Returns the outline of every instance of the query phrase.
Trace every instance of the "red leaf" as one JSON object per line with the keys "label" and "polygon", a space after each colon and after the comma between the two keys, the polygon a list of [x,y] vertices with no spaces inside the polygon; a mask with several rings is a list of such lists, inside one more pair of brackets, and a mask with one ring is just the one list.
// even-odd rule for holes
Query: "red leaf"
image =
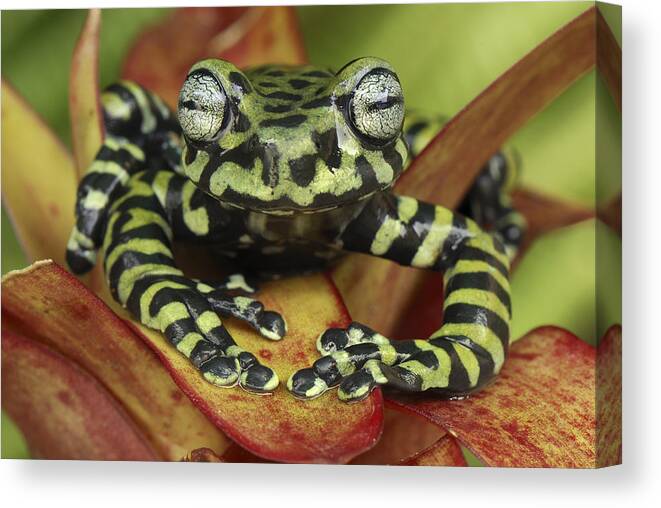
{"label": "red leaf", "polygon": [[352,460],[351,464],[390,465],[400,464],[433,445],[441,438],[446,435],[445,431],[427,420],[409,411],[405,411],[398,407],[386,407],[384,414],[384,430],[378,443],[371,449]]}
{"label": "red leaf", "polygon": [[3,407],[22,430],[33,458],[80,460],[160,460],[159,455],[154,450],[148,440],[124,409],[96,379],[72,361],[44,345],[14,333],[3,323],[2,344],[2,399]]}
{"label": "red leaf", "polygon": [[76,279],[52,262],[40,262],[24,270],[8,274],[2,281],[2,303],[3,329],[35,339],[53,348],[94,375],[124,407],[149,438],[161,457],[170,460],[178,460],[192,449],[207,446],[222,452],[229,446],[230,441],[203,416],[173,382],[156,357],[128,327]]}
{"label": "red leaf", "polygon": [[[168,344],[162,335],[131,322],[131,326],[140,331],[139,338],[102,302],[67,272],[50,262],[41,262],[24,271],[11,273],[3,282],[3,314],[11,319],[11,328],[54,346],[95,374],[126,407],[168,458],[178,460],[195,448],[207,447],[222,455],[229,443],[182,395],[167,374],[164,365],[181,389],[210,420],[251,452],[271,460],[291,462],[345,462],[372,446],[380,435],[383,419],[381,391],[377,391],[363,402],[350,405],[340,402],[332,392],[312,401],[298,401],[281,385],[273,396],[260,397],[237,389],[221,389],[206,382],[185,357]],[[228,327],[239,344],[261,356],[285,381],[295,370],[310,365],[318,356],[313,340],[327,327],[348,325],[349,319],[330,282],[322,276],[295,278],[265,286],[259,297],[266,306],[283,314],[288,319],[289,333],[281,343],[265,341],[246,326],[228,322]],[[162,364],[144,347],[141,338],[156,352]],[[114,309],[126,317],[126,312],[115,305]]]}
{"label": "red leaf", "polygon": [[620,325],[614,325],[606,333],[599,343],[597,350],[597,389],[596,394],[597,416],[597,467],[603,467],[622,463],[622,367],[621,363],[622,351],[622,329]]}
{"label": "red leaf", "polygon": [[596,467],[595,399],[595,349],[566,331],[555,327],[544,327],[534,330],[512,345],[509,358],[495,382],[470,398],[459,401],[444,401],[408,398],[392,399],[392,403],[412,410],[447,430],[487,465],[501,467]]}
{"label": "red leaf", "polygon": [[[252,453],[266,459],[281,462],[344,463],[373,446],[378,439],[383,425],[382,393],[377,389],[365,401],[349,405],[340,401],[335,393],[329,392],[314,400],[302,401],[296,399],[284,388],[284,383],[294,371],[311,365],[319,356],[315,346],[315,338],[328,327],[345,327],[351,321],[331,282],[324,275],[305,276],[264,284],[258,296],[266,307],[280,313],[287,319],[288,329],[286,337],[280,342],[266,341],[247,326],[230,320],[226,323],[230,332],[240,346],[254,352],[276,371],[282,382],[272,395],[259,396],[236,389],[220,389],[205,381],[187,359],[168,344],[160,334],[132,322],[149,346],[157,353],[175,381],[205,415],[239,444]],[[115,311],[126,315],[122,310],[114,306]]]}
{"label": "red leaf", "polygon": [[227,7],[223,8],[190,8],[178,9],[162,23],[143,33],[127,57],[122,74],[125,78],[135,80],[161,96],[170,106],[175,107],[180,88],[190,67],[198,60],[209,57],[216,57],[228,60],[241,68],[268,63],[297,64],[305,63],[306,57],[294,10],[290,7]]}
{"label": "red leaf", "polygon": [[406,461],[401,465],[412,466],[466,466],[467,463],[455,438],[448,434],[441,438],[435,443],[432,446]]}

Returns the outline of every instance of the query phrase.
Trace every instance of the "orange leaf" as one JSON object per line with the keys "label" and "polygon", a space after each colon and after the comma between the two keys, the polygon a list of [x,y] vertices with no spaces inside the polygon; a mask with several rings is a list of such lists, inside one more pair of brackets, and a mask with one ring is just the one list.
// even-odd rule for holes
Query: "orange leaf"
{"label": "orange leaf", "polygon": [[568,332],[557,327],[543,327],[534,330],[511,346],[509,358],[495,382],[468,399],[459,401],[443,401],[407,398],[393,399],[392,403],[412,410],[447,430],[487,465],[501,467],[558,467],[587,468],[596,466],[595,367],[595,349]]}
{"label": "orange leaf", "polygon": [[513,265],[513,270],[527,249],[538,237],[555,229],[571,225],[595,217],[595,212],[579,204],[572,203],[559,199],[525,188],[519,187],[512,194],[513,207],[525,217],[527,224],[527,229],[523,244],[519,250],[517,257]]}
{"label": "orange leaf", "polygon": [[[148,344],[158,355],[178,385],[207,417],[239,444],[255,455],[274,461],[289,462],[344,463],[373,446],[379,437],[383,424],[382,394],[378,389],[363,402],[349,405],[340,401],[332,391],[312,401],[297,401],[281,384],[272,395],[259,396],[236,389],[223,389],[213,386],[203,379],[186,358],[169,345],[161,334],[132,322]],[[227,322],[228,329],[240,346],[254,353],[275,370],[282,381],[287,380],[294,371],[311,365],[319,356],[314,340],[328,327],[346,327],[350,321],[343,304],[330,281],[322,275],[292,278],[265,284],[258,297],[266,307],[280,313],[287,319],[288,331],[282,342],[270,342],[259,336],[249,327],[231,320]],[[127,317],[127,313],[115,306],[115,311]]]}
{"label": "orange leaf", "polygon": [[429,272],[414,268],[401,266],[391,261],[379,258],[356,254],[345,257],[330,273],[353,319],[373,328],[388,337],[402,339],[425,338],[441,327],[443,296],[443,282],[441,274]]}
{"label": "orange leaf", "polygon": [[622,367],[621,363],[622,351],[622,329],[620,325],[615,325],[610,328],[600,342],[597,349],[597,390],[596,395],[597,417],[597,466],[602,467],[622,463]]}
{"label": "orange leaf", "polygon": [[[531,117],[543,108],[595,63],[595,9],[591,8],[549,37],[508,70],[451,120],[415,159],[396,184],[397,192],[452,208],[457,206],[487,159],[519,128]],[[419,270],[403,268],[387,262],[365,256],[352,256],[345,259],[333,273],[333,278],[354,319],[371,325],[386,335],[399,338],[424,338],[441,326],[440,311],[442,303],[440,278]],[[384,298],[372,298],[380,304],[374,307],[364,297],[365,293],[374,295],[374,287],[383,288]],[[414,320],[407,319],[407,306],[418,301],[415,312],[422,318]],[[420,299],[420,293],[424,290],[427,300]],[[427,301],[423,308],[418,304]]]}
{"label": "orange leaf", "polygon": [[12,272],[5,277],[2,284],[2,315],[6,322],[3,328],[37,340],[55,349],[93,374],[118,400],[147,435],[160,456],[168,460],[178,460],[193,449],[206,446],[222,453],[230,443],[194,406],[173,382],[156,357],[124,322],[111,312],[106,305],[84,287],[79,281],[52,262],[44,261],[18,272]]}
{"label": "orange leaf", "polygon": [[52,258],[63,264],[66,245],[74,220],[74,202],[76,194],[77,177],[73,161],[69,153],[42,120],[7,82],[2,80],[2,127],[1,131],[2,189],[3,202],[10,216],[26,256],[30,259]]}
{"label": "orange leaf", "polygon": [[33,458],[81,460],[159,460],[159,456],[152,448],[149,442],[124,409],[96,379],[72,361],[44,345],[14,333],[3,326],[2,339],[2,399],[3,407],[22,430]]}
{"label": "orange leaf", "polygon": [[448,434],[441,438],[430,447],[404,462],[400,465],[413,466],[466,466],[467,463],[455,438]]}
{"label": "orange leaf", "polygon": [[104,129],[99,96],[98,65],[99,34],[101,21],[101,10],[92,8],[89,13],[73,52],[70,76],[69,99],[69,108],[71,120],[73,152],[79,180],[82,177],[93,160],[103,141]]}
{"label": "orange leaf", "polygon": [[594,211],[589,209],[582,205],[558,199],[530,189],[519,187],[512,194],[513,206],[525,216],[528,228],[526,233],[531,242],[536,238],[553,230],[593,218],[595,215]]}
{"label": "orange leaf", "polygon": [[239,67],[247,67],[267,63],[300,64],[307,61],[294,9],[290,7],[227,7],[223,8],[185,8],[176,10],[168,19],[143,34],[128,54],[122,74],[125,78],[135,80],[161,96],[171,107],[175,107],[179,90],[190,67],[200,58],[215,57],[227,59]]}

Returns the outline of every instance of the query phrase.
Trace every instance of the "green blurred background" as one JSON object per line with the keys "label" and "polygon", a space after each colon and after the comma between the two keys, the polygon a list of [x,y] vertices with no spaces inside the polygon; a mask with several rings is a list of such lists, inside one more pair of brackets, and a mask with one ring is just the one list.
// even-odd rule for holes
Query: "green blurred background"
{"label": "green blurred background", "polygon": [[[336,6],[312,6],[296,8],[309,57],[316,64],[337,68],[358,56],[373,55],[388,59],[397,70],[402,83],[408,107],[451,115],[456,113],[504,71],[554,31],[591,6],[593,2]],[[611,323],[621,323],[620,238],[608,227],[597,228],[593,220],[553,232],[536,242],[518,268],[512,279],[514,317],[512,335],[515,339],[538,325],[552,324],[564,327],[593,344]],[[606,201],[620,190],[621,131],[620,116],[601,79],[594,71],[585,75],[511,139],[522,155],[524,167],[521,182],[530,188],[592,207],[597,199],[595,163],[599,163],[599,202]],[[2,11],[2,76],[13,84],[66,144],[70,144],[67,90],[71,54],[86,12],[74,10],[42,11]],[[112,9],[103,11],[99,78],[103,87],[118,78],[124,56],[141,30],[168,15],[168,9]],[[3,274],[27,264],[3,207],[1,264]],[[19,431],[3,412],[2,421],[2,458],[30,457]],[[621,44],[620,16],[617,9],[605,7],[601,10]],[[599,296],[597,304],[595,249],[608,247],[608,255],[599,259]],[[596,161],[595,144],[600,151]]]}

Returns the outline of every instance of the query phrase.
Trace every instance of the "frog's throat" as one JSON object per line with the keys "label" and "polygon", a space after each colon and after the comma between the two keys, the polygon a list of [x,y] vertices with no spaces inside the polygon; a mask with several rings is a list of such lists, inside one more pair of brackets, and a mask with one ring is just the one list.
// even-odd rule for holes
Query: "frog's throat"
{"label": "frog's throat", "polygon": [[392,188],[392,184],[385,187],[363,195],[351,200],[338,203],[332,206],[320,207],[269,207],[267,203],[263,206],[241,204],[233,201],[224,199],[206,192],[211,197],[226,208],[275,216],[285,216],[304,215],[319,214],[339,209],[355,204],[364,203],[377,194],[388,191]]}

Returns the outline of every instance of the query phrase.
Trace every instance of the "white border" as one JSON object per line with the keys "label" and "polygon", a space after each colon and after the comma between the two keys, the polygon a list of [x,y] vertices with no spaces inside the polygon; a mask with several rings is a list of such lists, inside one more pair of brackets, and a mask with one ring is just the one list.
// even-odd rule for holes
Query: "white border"
{"label": "white border", "polygon": [[[660,471],[659,365],[661,338],[658,331],[661,238],[659,225],[661,221],[661,150],[659,120],[661,113],[661,72],[659,64],[661,51],[661,10],[657,1],[623,0],[624,10],[624,204],[624,328],[625,332],[624,385],[625,430],[623,466],[596,471],[416,468],[233,465],[8,461],[0,463],[0,502],[7,507],[30,505],[103,508],[128,503],[130,507],[207,506],[222,508],[230,506],[372,506],[380,502],[404,508],[437,507],[461,508],[476,506],[536,507],[647,506],[658,503],[661,482]],[[144,1],[72,1],[65,7],[102,6],[168,6],[182,3],[168,0]],[[0,9],[52,8],[64,2],[0,0]],[[210,5],[222,3],[197,0],[194,5]],[[231,3],[252,4],[282,3],[245,1]]]}

